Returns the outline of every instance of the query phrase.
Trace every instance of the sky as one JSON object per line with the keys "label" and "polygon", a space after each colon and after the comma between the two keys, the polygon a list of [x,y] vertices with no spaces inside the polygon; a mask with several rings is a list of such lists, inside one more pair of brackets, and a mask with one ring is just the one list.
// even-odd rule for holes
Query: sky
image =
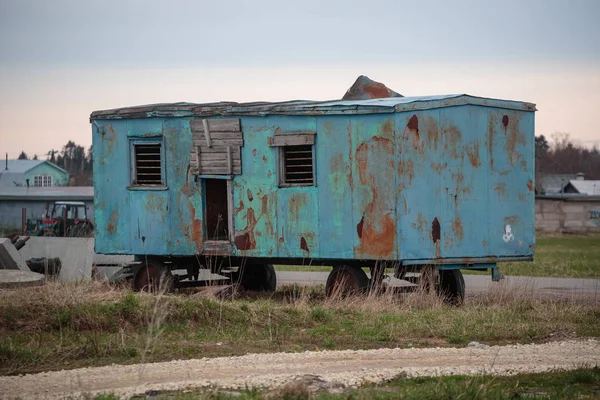
{"label": "sky", "polygon": [[136,105],[169,102],[323,100],[340,99],[359,75],[365,75],[406,96],[465,93],[480,96],[536,103],[536,134],[551,138],[555,132],[567,133],[580,145],[600,147],[600,134],[596,120],[600,103],[600,9],[599,0],[528,0],[312,1],[293,2],[262,0],[245,1],[63,0],[0,0],[0,154],[15,158],[22,152],[44,158],[50,149],[60,150],[69,139],[88,148],[91,143],[91,111]]}

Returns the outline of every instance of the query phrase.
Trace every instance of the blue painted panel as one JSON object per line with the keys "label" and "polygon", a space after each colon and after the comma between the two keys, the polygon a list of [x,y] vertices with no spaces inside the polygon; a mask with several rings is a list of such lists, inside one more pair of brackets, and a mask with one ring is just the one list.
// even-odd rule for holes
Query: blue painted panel
{"label": "blue painted panel", "polygon": [[354,158],[352,142],[352,129],[349,117],[326,117],[318,119],[316,155],[318,187],[319,237],[318,241],[324,250],[320,253],[325,257],[351,259],[354,255],[354,244],[357,237],[356,226],[352,217],[353,211],[352,191],[353,186],[352,162]]}
{"label": "blue painted panel", "polygon": [[440,155],[442,150],[442,134],[439,127],[439,110],[430,110],[399,114],[396,122],[397,140],[396,144],[398,164],[397,193],[397,206],[399,213],[398,231],[400,236],[399,245],[401,252],[401,258],[405,260],[416,259],[431,259],[441,256],[442,243],[440,234],[441,230],[440,225],[443,221],[441,209],[442,196],[446,196],[446,191],[441,192],[440,181],[440,176],[447,166],[447,160]]}
{"label": "blue painted panel", "polygon": [[94,217],[96,226],[95,231],[95,252],[108,254],[117,253],[131,254],[131,239],[129,199],[126,188],[129,184],[129,147],[126,135],[126,121],[110,121],[99,125],[104,133],[100,133],[96,126],[93,126],[92,136],[93,134],[94,186]]}
{"label": "blue painted panel", "polygon": [[535,237],[534,216],[534,137],[533,114],[507,110],[491,110],[489,114],[488,129],[488,139],[490,151],[490,186],[488,190],[489,196],[489,237],[490,255],[501,256],[532,255]]}
{"label": "blue painted panel", "polygon": [[267,146],[267,137],[275,133],[275,124],[270,118],[248,117],[241,122],[245,145],[241,148],[242,170],[242,175],[234,176],[233,183],[233,196],[234,236],[239,255],[268,257],[276,255],[278,236],[276,215],[277,211],[278,198],[276,188],[276,149]]}
{"label": "blue painted panel", "polygon": [[152,254],[169,254],[170,250],[167,246],[167,241],[172,234],[169,228],[167,207],[168,207],[168,191],[143,191],[133,190],[129,192],[131,237],[131,246],[133,254],[143,255]]}
{"label": "blue painted panel", "polygon": [[441,257],[446,258],[473,257],[488,256],[487,232],[489,207],[487,207],[488,193],[489,161],[487,141],[487,113],[484,109],[477,112],[469,106],[440,109],[440,142],[441,156],[446,166],[441,175],[441,195],[442,213],[440,218],[442,242]]}
{"label": "blue painted panel", "polygon": [[359,116],[351,117],[352,131],[352,183],[352,197],[354,229],[354,257],[358,259],[396,259],[398,255],[396,251],[396,191],[395,186],[396,176],[394,150],[394,144],[395,132],[393,115],[380,116],[376,115]]}
{"label": "blue painted panel", "polygon": [[190,170],[190,150],[192,146],[191,130],[187,119],[176,118],[164,119],[163,128],[166,158],[168,161],[166,165],[166,173],[168,188],[168,220],[165,228],[171,233],[166,237],[168,254],[182,255],[196,254],[202,252],[203,236],[203,201],[201,185],[197,182]]}

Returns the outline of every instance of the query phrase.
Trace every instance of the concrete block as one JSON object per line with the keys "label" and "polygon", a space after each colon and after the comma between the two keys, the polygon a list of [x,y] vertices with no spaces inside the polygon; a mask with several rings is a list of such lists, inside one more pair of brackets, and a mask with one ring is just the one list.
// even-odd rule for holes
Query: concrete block
{"label": "concrete block", "polygon": [[94,256],[94,238],[71,238],[49,237],[31,237],[26,246],[21,249],[21,254],[24,260],[41,257],[52,258],[60,258],[62,266],[57,280],[60,282],[69,282],[87,280],[92,279],[92,268]]}
{"label": "concrete block", "polygon": [[22,256],[12,243],[10,239],[6,238],[0,238],[0,269],[9,269],[25,271],[29,272],[30,271]]}

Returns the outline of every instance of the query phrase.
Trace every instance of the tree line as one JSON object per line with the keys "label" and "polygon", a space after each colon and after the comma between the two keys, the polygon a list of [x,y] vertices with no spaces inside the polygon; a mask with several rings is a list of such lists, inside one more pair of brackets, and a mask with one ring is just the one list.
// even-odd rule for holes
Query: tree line
{"label": "tree line", "polygon": [[[583,173],[586,180],[600,180],[600,151],[596,146],[589,148],[574,143],[568,133],[554,133],[549,140],[543,135],[536,136],[535,141],[536,173],[536,180],[539,180],[541,176],[549,174],[572,174]],[[46,153],[47,160],[64,169],[71,175],[71,186],[92,185],[93,160],[92,155],[92,145],[87,149],[71,140],[59,150],[51,150]],[[19,159],[30,159],[24,151],[20,154]],[[37,154],[31,159],[38,159]]]}

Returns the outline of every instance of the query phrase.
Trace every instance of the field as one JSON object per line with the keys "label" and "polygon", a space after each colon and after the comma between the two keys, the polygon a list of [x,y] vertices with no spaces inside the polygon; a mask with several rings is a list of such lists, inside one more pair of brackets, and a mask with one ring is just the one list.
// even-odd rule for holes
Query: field
{"label": "field", "polygon": [[271,295],[242,294],[236,299],[224,300],[192,290],[185,293],[157,296],[133,293],[127,289],[91,282],[78,284],[49,283],[42,287],[0,292],[0,374],[5,375],[117,363],[121,364],[281,351],[297,352],[307,350],[338,349],[362,349],[392,347],[466,346],[471,340],[492,344],[540,342],[565,338],[600,337],[600,305],[597,300],[553,300],[533,299],[525,292],[500,288],[485,295],[468,298],[463,307],[446,306],[434,295],[426,293],[413,293],[400,296],[368,296],[349,299],[325,299],[322,287],[310,288],[286,287]]}
{"label": "field", "polygon": [[[534,262],[504,263],[499,264],[500,271],[505,275],[547,277],[592,278],[600,279],[600,235],[595,234],[586,236],[559,236],[537,235]],[[292,266],[280,265],[275,267],[279,271],[330,271],[331,267],[311,266]],[[472,274],[490,274],[487,272],[483,272],[463,270],[463,273]]]}

